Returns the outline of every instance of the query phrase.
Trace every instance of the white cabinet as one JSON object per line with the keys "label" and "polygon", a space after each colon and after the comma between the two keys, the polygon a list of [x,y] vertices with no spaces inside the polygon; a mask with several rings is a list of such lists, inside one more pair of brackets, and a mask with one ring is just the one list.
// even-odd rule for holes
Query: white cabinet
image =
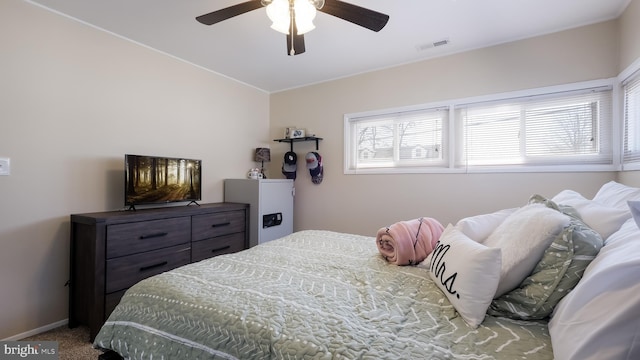
{"label": "white cabinet", "polygon": [[250,205],[249,214],[249,246],[253,246],[291,234],[293,230],[293,210],[294,182],[290,179],[225,179],[224,184],[224,202],[246,203]]}

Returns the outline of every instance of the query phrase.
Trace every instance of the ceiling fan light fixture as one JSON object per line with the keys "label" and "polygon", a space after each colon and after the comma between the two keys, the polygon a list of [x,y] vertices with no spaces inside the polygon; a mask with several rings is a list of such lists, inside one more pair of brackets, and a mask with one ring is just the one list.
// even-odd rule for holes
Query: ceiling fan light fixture
{"label": "ceiling fan light fixture", "polygon": [[266,8],[267,15],[272,22],[271,28],[277,31],[285,34],[289,33],[290,18],[289,11],[289,5],[288,0],[273,0]]}
{"label": "ceiling fan light fixture", "polygon": [[289,0],[274,0],[270,2],[266,8],[267,15],[272,22],[271,28],[284,34],[289,34],[291,26],[291,10],[294,10],[294,17],[296,24],[298,32],[297,36],[315,29],[313,22],[316,15],[316,6],[309,0],[293,0],[293,9],[291,9]]}
{"label": "ceiling fan light fixture", "polygon": [[313,22],[317,13],[316,8],[313,3],[309,0],[295,0],[295,18],[298,35],[304,34],[316,28]]}

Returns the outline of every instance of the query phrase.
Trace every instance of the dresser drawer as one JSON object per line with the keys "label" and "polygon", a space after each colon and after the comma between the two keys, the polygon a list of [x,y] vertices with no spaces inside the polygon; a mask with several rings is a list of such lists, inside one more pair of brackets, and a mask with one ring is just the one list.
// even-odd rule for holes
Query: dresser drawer
{"label": "dresser drawer", "polygon": [[198,241],[218,236],[241,232],[245,230],[245,211],[230,211],[219,213],[193,216],[192,225],[192,241]]}
{"label": "dresser drawer", "polygon": [[244,250],[245,236],[245,232],[226,235],[205,240],[192,243],[192,262],[196,262],[208,258],[219,255],[236,252]]}
{"label": "dresser drawer", "polygon": [[191,217],[177,217],[167,219],[137,222],[123,224],[111,225],[107,227],[107,258],[113,258],[167,247],[176,245],[189,243],[190,239],[190,233]]}
{"label": "dresser drawer", "polygon": [[106,260],[106,292],[110,293],[128,288],[143,279],[175,268],[190,263],[191,250],[189,245],[180,245],[172,247],[113,259]]}

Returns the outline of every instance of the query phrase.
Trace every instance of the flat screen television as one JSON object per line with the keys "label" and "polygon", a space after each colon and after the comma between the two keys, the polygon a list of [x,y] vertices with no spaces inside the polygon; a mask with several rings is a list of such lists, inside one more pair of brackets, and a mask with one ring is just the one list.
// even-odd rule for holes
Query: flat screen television
{"label": "flat screen television", "polygon": [[125,205],[132,209],[139,205],[144,205],[179,202],[197,203],[201,198],[201,175],[202,169],[200,160],[191,159],[125,154]]}

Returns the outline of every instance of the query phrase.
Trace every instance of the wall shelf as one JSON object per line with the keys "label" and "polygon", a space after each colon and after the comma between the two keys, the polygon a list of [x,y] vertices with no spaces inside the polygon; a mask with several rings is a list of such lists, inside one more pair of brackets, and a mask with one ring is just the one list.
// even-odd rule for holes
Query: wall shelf
{"label": "wall shelf", "polygon": [[318,137],[312,136],[308,136],[306,137],[296,138],[292,138],[274,139],[274,141],[279,142],[289,143],[290,145],[290,151],[293,152],[293,143],[296,142],[311,141],[315,141],[316,146],[316,150],[319,150],[319,141],[324,139]]}

